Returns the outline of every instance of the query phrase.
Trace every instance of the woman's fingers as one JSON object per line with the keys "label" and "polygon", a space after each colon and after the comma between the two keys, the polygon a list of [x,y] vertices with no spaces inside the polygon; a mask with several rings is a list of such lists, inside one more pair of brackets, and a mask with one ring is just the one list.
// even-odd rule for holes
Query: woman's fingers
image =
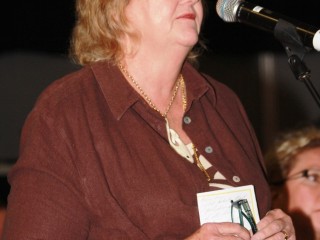
{"label": "woman's fingers", "polygon": [[281,210],[279,209],[276,209],[269,211],[263,219],[257,224],[258,230],[258,232],[250,239],[255,240],[263,239],[286,240],[294,240],[296,239],[293,224],[291,218]]}
{"label": "woman's fingers", "polygon": [[250,232],[246,229],[238,224],[234,223],[206,223],[201,226],[195,233],[186,239],[187,240],[216,240],[220,239],[227,240],[249,240],[250,238]]}

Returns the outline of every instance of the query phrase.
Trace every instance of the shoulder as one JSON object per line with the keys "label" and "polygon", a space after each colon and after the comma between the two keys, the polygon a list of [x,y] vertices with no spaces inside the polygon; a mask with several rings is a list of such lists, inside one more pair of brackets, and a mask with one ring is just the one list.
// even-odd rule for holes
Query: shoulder
{"label": "shoulder", "polygon": [[92,98],[93,99],[99,96],[100,89],[93,69],[94,67],[90,65],[83,67],[80,69],[66,75],[54,81],[48,86],[44,89],[38,97],[36,102],[33,108],[32,112],[51,113],[58,112],[56,111],[62,112],[64,109],[70,112],[77,107],[81,107],[81,102],[86,103],[92,102]]}
{"label": "shoulder", "polygon": [[[205,85],[207,90],[205,91],[203,96],[210,100],[212,107],[225,116],[228,116],[233,119],[237,121],[243,121],[248,122],[246,111],[239,97],[236,92],[224,83],[205,73],[199,71],[197,74],[199,79],[197,85]],[[194,71],[198,72],[196,69]]]}
{"label": "shoulder", "polygon": [[227,94],[231,96],[235,96],[236,95],[234,91],[232,89],[222,82],[206,73],[201,71],[201,68],[200,70],[188,63],[186,63],[184,69],[184,74],[188,77],[193,79],[196,80],[198,86],[204,82],[208,87],[212,89],[218,94],[223,95]]}
{"label": "shoulder", "polygon": [[206,80],[211,89],[213,90],[217,98],[223,100],[229,100],[227,101],[233,100],[237,102],[239,101],[238,95],[236,94],[234,90],[224,83],[210,76],[205,73],[202,73],[202,75]]}
{"label": "shoulder", "polygon": [[224,83],[206,73],[200,71],[191,65],[187,63],[184,70],[187,78],[191,79],[189,83],[193,89],[197,91],[201,88],[201,93],[206,92],[205,96],[210,97],[215,104],[219,104],[236,105],[241,105],[240,101],[236,93],[228,86]]}
{"label": "shoulder", "polygon": [[68,74],[58,79],[53,82],[40,94],[38,99],[37,104],[45,102],[51,102],[49,101],[55,102],[64,101],[68,99],[77,94],[80,94],[83,88],[83,85],[90,82],[92,83],[94,79],[93,73],[89,67],[84,67],[79,70]]}

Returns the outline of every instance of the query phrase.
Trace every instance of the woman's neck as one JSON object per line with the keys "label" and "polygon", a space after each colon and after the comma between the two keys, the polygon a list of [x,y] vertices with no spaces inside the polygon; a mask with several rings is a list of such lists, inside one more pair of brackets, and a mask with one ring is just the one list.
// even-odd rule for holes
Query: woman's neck
{"label": "woman's neck", "polygon": [[[171,95],[181,71],[184,61],[183,57],[174,56],[174,57],[163,55],[156,54],[152,55],[139,52],[132,57],[126,57],[122,63],[128,72],[134,79],[144,92],[153,100],[155,105],[159,106],[161,109],[161,105],[165,105],[167,99],[171,98]],[[135,88],[134,84],[128,79],[130,84]]]}

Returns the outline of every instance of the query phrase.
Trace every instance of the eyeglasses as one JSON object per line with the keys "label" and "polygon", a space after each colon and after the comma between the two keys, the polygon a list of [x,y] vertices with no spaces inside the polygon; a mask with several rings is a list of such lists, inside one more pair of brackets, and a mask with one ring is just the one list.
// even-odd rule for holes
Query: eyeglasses
{"label": "eyeglasses", "polygon": [[235,201],[231,200],[231,218],[232,222],[235,222],[235,218],[233,213],[235,208],[236,209],[238,210],[239,220],[241,226],[244,226],[244,221],[243,217],[247,220],[250,225],[253,234],[257,232],[257,227],[251,210],[248,201],[245,199],[241,199],[237,201]]}
{"label": "eyeglasses", "polygon": [[289,176],[286,178],[280,181],[272,183],[272,184],[277,185],[283,184],[286,181],[302,178],[305,178],[308,182],[316,184],[320,184],[320,169],[306,169],[304,170]]}

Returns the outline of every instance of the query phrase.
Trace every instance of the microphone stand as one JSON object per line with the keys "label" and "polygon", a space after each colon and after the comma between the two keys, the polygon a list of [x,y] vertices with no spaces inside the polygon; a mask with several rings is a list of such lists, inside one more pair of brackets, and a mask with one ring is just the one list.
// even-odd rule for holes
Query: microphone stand
{"label": "microphone stand", "polygon": [[274,29],[274,34],[277,39],[282,43],[288,56],[288,62],[293,73],[296,79],[300,81],[304,82],[319,108],[320,108],[320,96],[313,84],[311,80],[311,71],[308,69],[303,60],[304,55],[310,51],[311,49],[304,46],[298,34],[294,25],[280,18]]}

